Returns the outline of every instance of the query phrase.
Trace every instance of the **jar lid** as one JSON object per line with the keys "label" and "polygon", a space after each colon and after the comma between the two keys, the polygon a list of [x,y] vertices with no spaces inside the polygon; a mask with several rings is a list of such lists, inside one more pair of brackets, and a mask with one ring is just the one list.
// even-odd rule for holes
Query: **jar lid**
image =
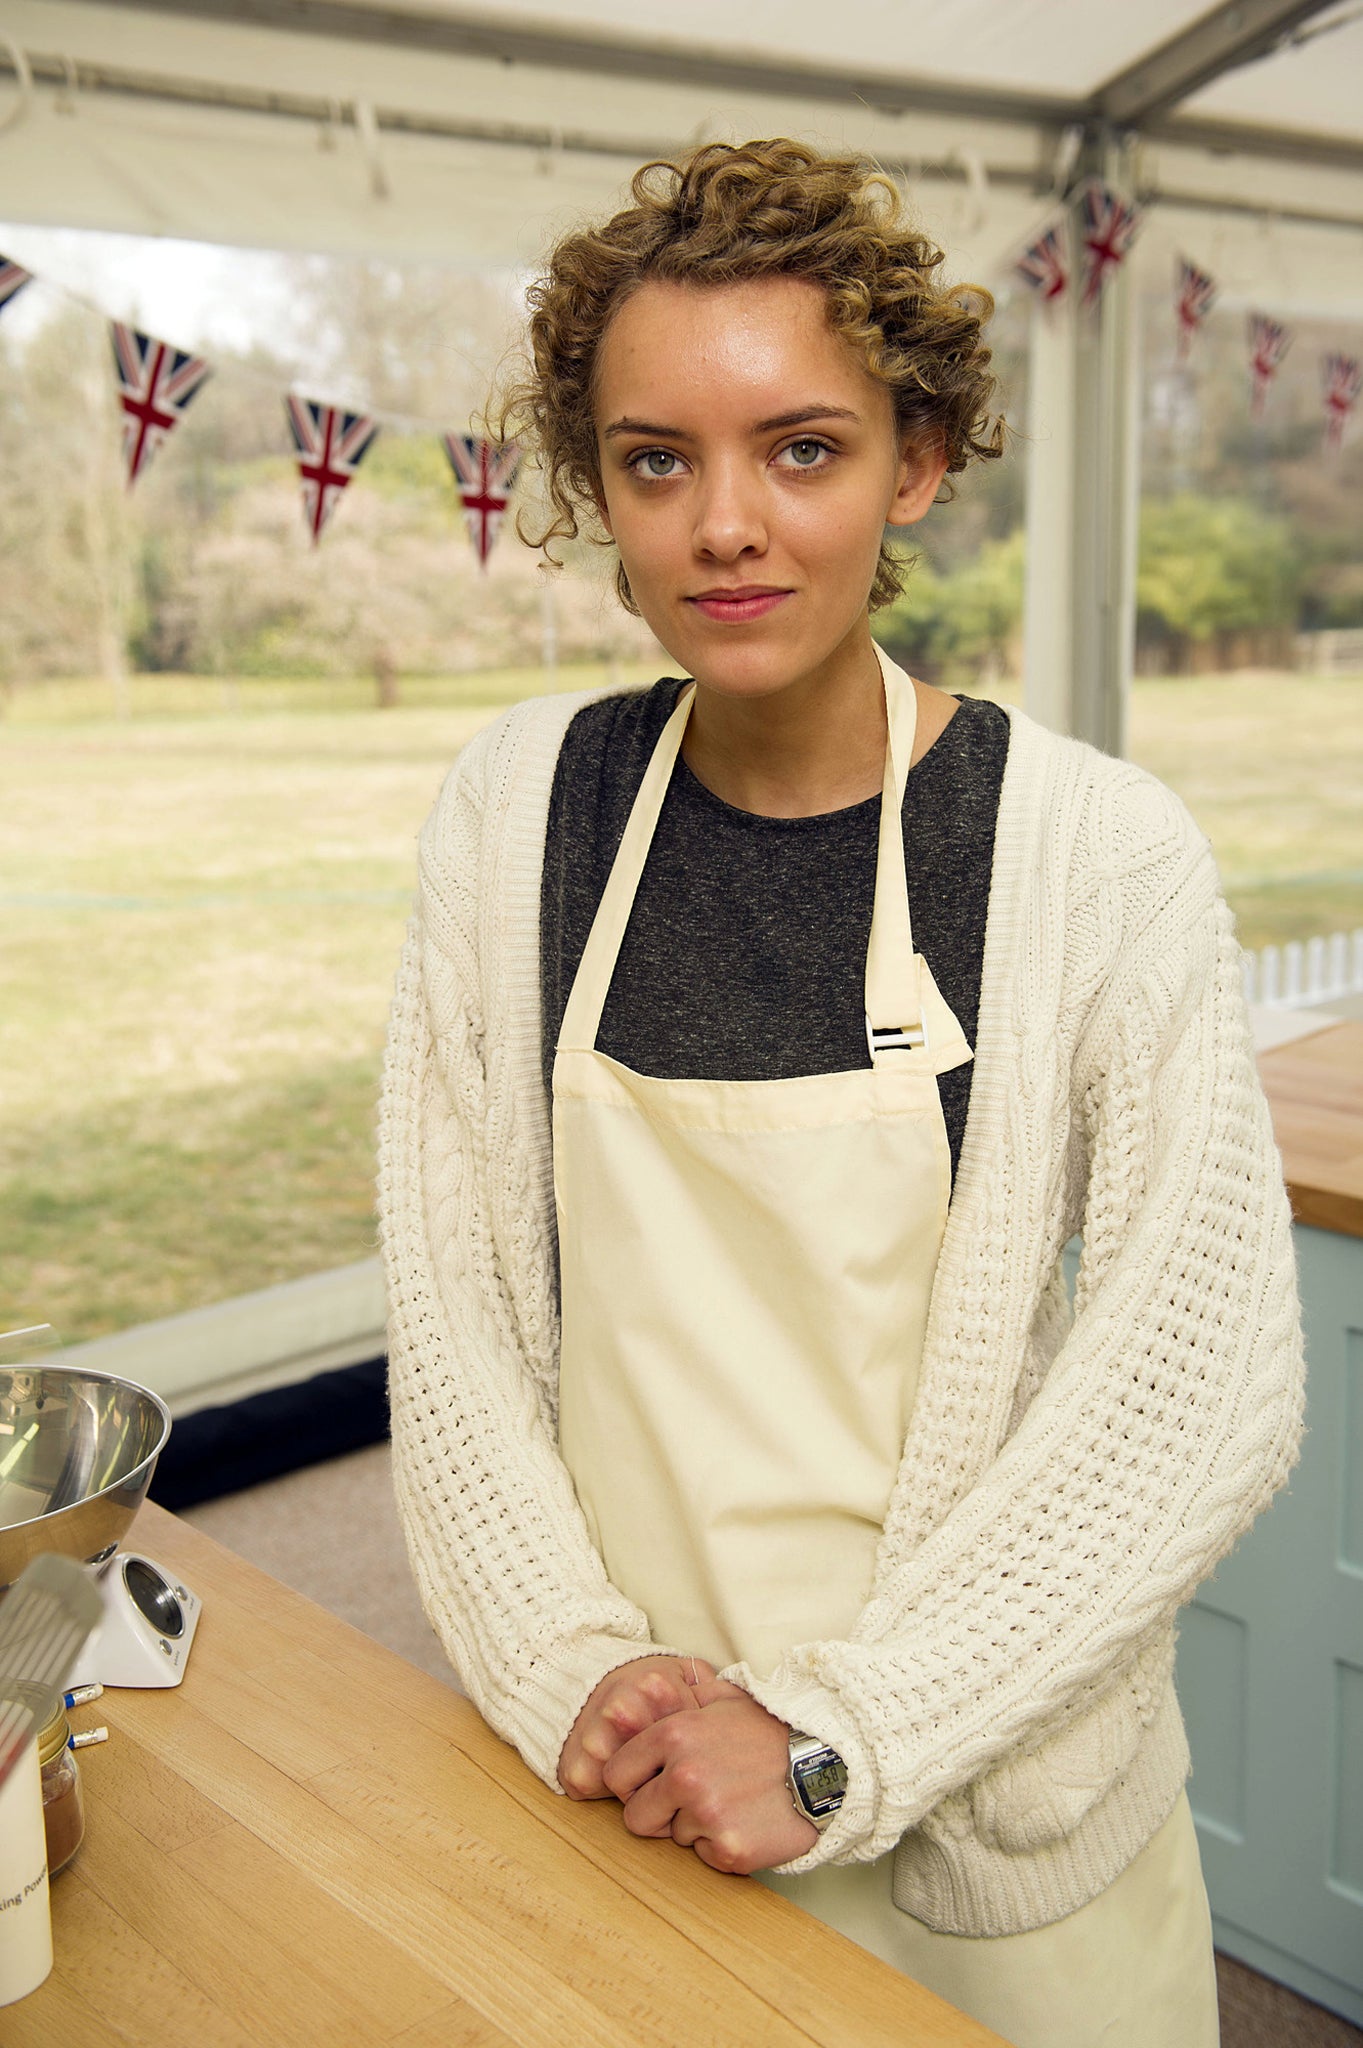
{"label": "jar lid", "polygon": [[61,1755],[67,1745],[70,1735],[69,1723],[64,1705],[59,1704],[53,1716],[37,1736],[40,1768],[44,1768]]}

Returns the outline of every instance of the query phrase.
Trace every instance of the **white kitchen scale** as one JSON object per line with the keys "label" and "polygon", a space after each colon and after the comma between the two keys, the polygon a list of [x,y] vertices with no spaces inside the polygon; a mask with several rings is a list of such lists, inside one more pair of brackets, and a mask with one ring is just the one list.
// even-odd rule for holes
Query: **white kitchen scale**
{"label": "white kitchen scale", "polygon": [[151,1560],[137,1552],[117,1552],[99,1574],[99,1588],[104,1606],[103,1618],[89,1640],[67,1684],[71,1688],[97,1680],[109,1688],[167,1688],[181,1684],[202,1605],[197,1595]]}

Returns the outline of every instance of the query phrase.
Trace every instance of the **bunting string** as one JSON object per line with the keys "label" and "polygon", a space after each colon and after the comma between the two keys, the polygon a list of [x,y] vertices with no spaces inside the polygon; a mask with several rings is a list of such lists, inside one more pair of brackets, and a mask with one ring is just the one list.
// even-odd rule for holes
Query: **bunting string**
{"label": "bunting string", "polygon": [[1124,263],[1145,219],[1141,209],[1103,181],[1091,178],[1080,187],[1072,202],[1049,217],[1024,243],[1010,267],[1043,304],[1056,305],[1077,284],[1081,292],[1081,304],[1091,310],[1097,307],[1108,284]]}
{"label": "bunting string", "polygon": [[[383,413],[334,404],[288,391],[283,402],[296,457],[306,525],[314,548],[384,424],[406,432],[438,431],[479,567],[485,571],[522,472],[523,450],[515,441],[498,442]],[[1021,244],[1010,270],[1044,306],[1055,307],[1077,289],[1082,307],[1093,310],[1128,255],[1144,222],[1144,210],[1099,179],[1090,179]],[[206,359],[128,324],[108,321],[122,422],[124,470],[131,489],[214,372]],[[1337,454],[1363,391],[1363,364],[1357,356],[1333,352],[1320,357],[1324,451]],[[1173,301],[1179,359],[1185,360],[1219,298],[1216,280],[1185,254],[1175,258]],[[1254,311],[1247,318],[1251,417],[1263,418],[1272,384],[1294,338],[1287,324]],[[34,273],[0,253],[0,311],[34,280]]]}
{"label": "bunting string", "polygon": [[295,446],[305,514],[313,545],[317,545],[323,529],[377,436],[378,428],[372,417],[302,398],[290,392],[284,402]]}
{"label": "bunting string", "polygon": [[442,440],[461,495],[468,529],[481,569],[485,569],[511,496],[521,460],[520,446],[514,439],[497,448],[489,441],[446,433]]}
{"label": "bunting string", "polygon": [[1266,409],[1268,392],[1280,366],[1292,343],[1293,335],[1287,326],[1262,314],[1250,313],[1247,324],[1250,352],[1251,394],[1251,414],[1256,420],[1262,418]]}
{"label": "bunting string", "polygon": [[0,308],[11,300],[32,280],[33,274],[17,263],[0,256]]}
{"label": "bunting string", "polygon": [[1036,238],[1027,244],[1013,266],[1022,281],[1036,294],[1043,304],[1053,304],[1063,297],[1069,285],[1072,265],[1068,245],[1068,217],[1063,213],[1044,226]]}
{"label": "bunting string", "polygon": [[1187,360],[1194,339],[1206,320],[1218,296],[1217,286],[1211,276],[1184,256],[1178,256],[1175,265],[1175,309],[1178,326],[1178,352],[1180,360]]}
{"label": "bunting string", "polygon": [[[128,324],[109,319],[108,323],[122,424],[123,462],[127,487],[134,486],[214,371],[205,359]],[[431,431],[430,424],[370,409],[364,412],[289,392],[283,397],[287,423],[295,451],[306,525],[314,547],[384,423],[406,432]],[[441,432],[470,538],[481,568],[485,569],[520,472],[522,452],[518,445]],[[14,300],[35,274],[0,253],[0,309]],[[64,295],[98,313],[76,293]],[[259,373],[244,369],[239,373],[259,379]]]}
{"label": "bunting string", "polygon": [[1358,358],[1332,352],[1322,359],[1322,378],[1325,419],[1324,439],[1327,453],[1337,453],[1342,444],[1345,429],[1363,389],[1363,365]]}
{"label": "bunting string", "polygon": [[1101,180],[1089,179],[1081,190],[1079,217],[1083,281],[1082,304],[1087,307],[1097,306],[1107,285],[1125,261],[1144,221],[1142,211]]}
{"label": "bunting string", "polygon": [[110,322],[114,359],[123,419],[123,450],[128,488],[181,420],[190,403],[211,374],[206,361],[114,320]]}

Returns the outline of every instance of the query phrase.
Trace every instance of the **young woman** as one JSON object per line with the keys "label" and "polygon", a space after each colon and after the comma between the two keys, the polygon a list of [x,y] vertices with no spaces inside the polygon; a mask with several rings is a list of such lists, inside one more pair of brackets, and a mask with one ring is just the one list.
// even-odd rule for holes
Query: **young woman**
{"label": "young woman", "polygon": [[[477,1707],[549,1786],[621,1803],[623,1823],[727,1872],[754,1873],[1025,2048],[1206,2048],[1218,2038],[1210,1924],[1184,1782],[1190,1760],[1172,1681],[1175,1612],[1286,1478],[1300,1432],[1302,1363],[1288,1212],[1240,992],[1238,949],[1206,839],[1150,775],[995,706],[914,683],[873,642],[870,616],[898,587],[883,531],[913,525],[970,458],[999,452],[981,307],[939,282],[940,259],[869,164],[781,141],[705,148],[635,176],[632,207],[560,242],[532,296],[532,356],[517,423],[536,437],[561,535],[602,528],[618,552],[618,587],[691,681],[520,704],[465,749],[422,836],[420,893],[393,1012],[382,1127],[381,1209],[391,1302],[391,1391],[398,1500],[426,1609]],[[1071,1309],[1060,1255],[1077,1230],[1084,1247]]]}

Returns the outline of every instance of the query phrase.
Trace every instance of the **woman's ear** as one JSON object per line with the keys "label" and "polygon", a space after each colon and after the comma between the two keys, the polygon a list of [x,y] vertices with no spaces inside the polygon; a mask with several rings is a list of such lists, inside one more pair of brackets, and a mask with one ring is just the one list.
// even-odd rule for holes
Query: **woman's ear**
{"label": "woman's ear", "polygon": [[924,443],[915,438],[905,437],[901,449],[896,491],[886,515],[886,524],[897,526],[911,525],[922,519],[935,501],[947,469],[947,453],[945,447],[935,442]]}

